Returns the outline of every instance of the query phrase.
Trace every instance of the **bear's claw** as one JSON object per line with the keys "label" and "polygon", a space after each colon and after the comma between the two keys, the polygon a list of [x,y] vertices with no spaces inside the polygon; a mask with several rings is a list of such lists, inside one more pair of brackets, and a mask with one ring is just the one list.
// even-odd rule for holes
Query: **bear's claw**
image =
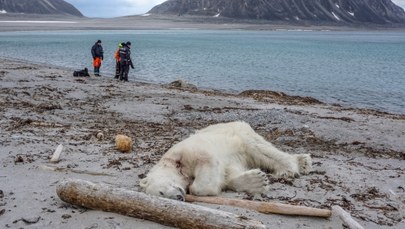
{"label": "bear's claw", "polygon": [[312,160],[309,154],[298,154],[300,155],[296,155],[298,163],[299,171],[300,174],[305,174],[303,175],[309,174],[312,170]]}

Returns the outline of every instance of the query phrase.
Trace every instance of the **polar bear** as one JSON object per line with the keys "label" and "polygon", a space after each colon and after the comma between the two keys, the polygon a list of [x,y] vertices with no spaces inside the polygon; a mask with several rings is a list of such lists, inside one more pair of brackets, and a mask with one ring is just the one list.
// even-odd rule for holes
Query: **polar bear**
{"label": "polar bear", "polygon": [[260,170],[269,171],[280,177],[296,177],[302,174],[308,174],[312,168],[312,162],[309,154],[301,154],[293,155],[280,151],[253,130],[249,124],[241,121],[225,123],[212,125],[198,131],[189,137],[173,146],[165,153],[161,159],[140,182],[141,188],[148,194],[185,201],[186,190],[191,194],[201,196],[212,196],[219,195],[222,190],[232,190],[237,192],[260,193],[267,191],[268,182],[266,173]]}

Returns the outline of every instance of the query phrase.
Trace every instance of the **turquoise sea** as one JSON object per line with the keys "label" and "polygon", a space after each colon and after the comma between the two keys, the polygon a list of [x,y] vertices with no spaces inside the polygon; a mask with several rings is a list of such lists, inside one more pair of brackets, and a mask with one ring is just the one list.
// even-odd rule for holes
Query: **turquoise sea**
{"label": "turquoise sea", "polygon": [[210,88],[236,92],[252,89],[260,89],[285,92],[292,95],[310,96],[328,103],[339,103],[345,106],[375,109],[395,113],[405,114],[405,32],[343,32],[321,31],[217,31],[195,30],[142,30],[138,31],[65,31],[43,32],[0,32],[0,56],[26,60],[33,62],[49,64],[75,69],[92,68],[90,49],[96,40],[101,39],[105,50],[105,59],[101,71],[106,76],[111,77],[114,70],[114,62],[113,55],[120,41],[132,41],[132,55],[136,70],[131,70],[130,77],[135,80],[160,83],[167,83],[181,78],[201,88]]}

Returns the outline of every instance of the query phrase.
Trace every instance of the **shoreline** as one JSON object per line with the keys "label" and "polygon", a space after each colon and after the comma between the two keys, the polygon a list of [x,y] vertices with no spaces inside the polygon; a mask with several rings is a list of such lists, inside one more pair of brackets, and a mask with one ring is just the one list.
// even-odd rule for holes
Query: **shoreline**
{"label": "shoreline", "polygon": [[[55,187],[63,179],[78,178],[138,191],[138,182],[172,145],[180,141],[196,130],[211,124],[239,120],[246,121],[260,134],[281,150],[291,153],[312,153],[314,171],[308,175],[293,179],[278,179],[269,174],[270,190],[266,194],[253,196],[242,193],[225,192],[220,196],[286,203],[321,208],[329,208],[334,205],[339,205],[347,211],[365,228],[405,228],[405,191],[403,181],[405,174],[403,162],[405,158],[405,119],[401,116],[340,108],[332,105],[289,100],[286,96],[266,96],[261,97],[236,95],[196,89],[185,85],[164,85],[136,82],[122,83],[106,77],[73,77],[70,70],[3,59],[0,63],[0,138],[2,149],[0,156],[1,173],[0,226],[7,228],[91,228],[170,228],[152,222],[105,212],[84,209],[64,203],[56,196]],[[344,228],[341,220],[335,217],[324,219],[261,214],[245,209],[213,205],[203,205],[259,220],[270,228]],[[114,137],[118,134],[126,134],[134,139],[134,149],[128,154],[119,153],[114,146]],[[50,164],[49,159],[59,144],[64,145],[60,163]],[[103,132],[104,138],[97,139],[98,132]],[[26,223],[27,219],[39,219],[32,223]]]}
{"label": "shoreline", "polygon": [[[212,93],[217,93],[225,95],[237,96],[239,95],[247,97],[251,97],[259,101],[265,101],[265,100],[288,104],[292,105],[307,104],[321,104],[333,107],[337,109],[346,110],[350,110],[355,111],[366,114],[384,115],[397,118],[405,120],[405,113],[398,113],[382,110],[370,108],[364,108],[358,107],[351,105],[346,105],[338,103],[331,103],[325,102],[314,97],[290,94],[281,91],[263,90],[249,89],[241,91],[235,91],[223,89],[207,88],[203,87],[199,87],[199,85],[190,84],[182,79],[177,79],[176,81],[167,83],[158,83],[150,81],[131,78],[130,77],[130,81],[135,83],[154,84],[162,86],[181,81],[184,85],[179,87],[185,87],[189,89],[193,90],[198,88],[198,91]],[[42,66],[46,66],[57,69],[73,71],[77,70],[77,69],[55,65],[20,59],[16,58],[4,57],[0,56],[0,59],[8,60]],[[108,73],[103,75],[103,77],[111,78],[113,81],[113,75]]]}

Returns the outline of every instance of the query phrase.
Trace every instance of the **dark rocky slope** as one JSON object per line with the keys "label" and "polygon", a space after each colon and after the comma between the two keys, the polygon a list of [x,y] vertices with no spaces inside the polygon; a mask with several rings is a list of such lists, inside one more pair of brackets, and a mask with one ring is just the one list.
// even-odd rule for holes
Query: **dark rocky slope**
{"label": "dark rocky slope", "polygon": [[10,13],[38,14],[43,14],[68,15],[79,16],[79,17],[83,16],[81,12],[72,5],[62,0],[0,0],[0,11]]}
{"label": "dark rocky slope", "polygon": [[405,14],[404,10],[396,5],[390,0],[169,0],[152,8],[149,13],[154,14],[185,15],[191,15],[223,17],[238,19],[260,19],[277,21],[298,22],[302,21],[334,23],[363,23],[384,24],[405,23]]}

